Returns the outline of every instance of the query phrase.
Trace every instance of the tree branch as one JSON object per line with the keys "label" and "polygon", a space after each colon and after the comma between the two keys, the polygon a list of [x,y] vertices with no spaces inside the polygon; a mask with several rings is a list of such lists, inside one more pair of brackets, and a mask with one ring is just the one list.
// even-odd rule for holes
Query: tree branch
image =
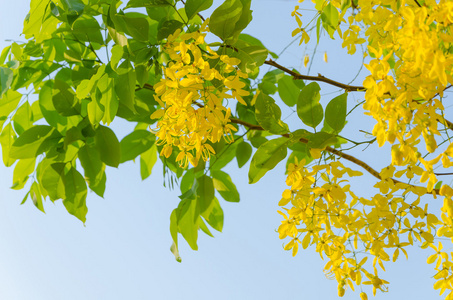
{"label": "tree branch", "polygon": [[[345,153],[341,151],[328,146],[325,149],[326,151],[335,155],[351,162],[361,167],[373,176],[380,180],[382,180],[381,176],[380,176],[379,172],[374,169],[366,163],[359,159],[351,155]],[[257,130],[264,131],[265,129],[259,125],[255,125],[235,118],[230,118],[230,121],[233,123],[242,125],[252,130]],[[393,178],[389,178],[394,184],[401,183],[414,187],[420,187],[402,182]],[[425,193],[427,194],[439,194],[439,189],[434,189],[430,192]],[[300,138],[300,142],[307,144],[308,140],[304,138]],[[290,138],[290,134],[282,134],[281,136],[285,137]]]}
{"label": "tree branch", "polygon": [[327,83],[331,85],[339,87],[347,91],[361,91],[363,92],[367,90],[362,86],[353,86],[341,83],[325,77],[319,74],[317,75],[319,76],[314,76],[302,75],[298,73],[288,69],[287,68],[280,65],[276,62],[270,59],[265,61],[265,64],[275,67],[289,74],[295,78],[296,79],[300,79],[314,81],[319,81]]}

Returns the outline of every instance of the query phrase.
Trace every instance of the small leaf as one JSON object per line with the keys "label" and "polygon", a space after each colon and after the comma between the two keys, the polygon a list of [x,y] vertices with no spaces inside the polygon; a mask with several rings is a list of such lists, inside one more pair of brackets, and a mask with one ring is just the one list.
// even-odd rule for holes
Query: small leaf
{"label": "small leaf", "polygon": [[42,186],[46,191],[52,201],[64,198],[66,194],[65,191],[64,179],[65,173],[65,163],[53,163],[44,168],[42,172],[42,176],[40,182]]}
{"label": "small leaf", "polygon": [[295,85],[294,81],[295,81],[291,76],[285,75],[283,77],[278,80],[278,92],[280,97],[285,104],[291,107],[297,104],[298,97],[300,92],[300,89]]}
{"label": "small leaf", "polygon": [[325,121],[334,131],[338,133],[342,130],[346,123],[347,105],[347,92],[336,97],[330,101],[326,107],[325,114]]}
{"label": "small leaf", "polygon": [[86,219],[86,215],[88,210],[86,204],[87,191],[87,187],[82,175],[74,168],[70,168],[64,177],[65,196],[63,199],[63,203],[66,208],[68,212],[76,217],[84,223],[85,223]]}
{"label": "small leaf", "polygon": [[152,172],[153,167],[157,160],[157,148],[155,144],[150,148],[150,149],[144,152],[140,155],[140,169],[141,179],[144,180],[150,176]]}
{"label": "small leaf", "polygon": [[211,227],[220,232],[222,231],[224,222],[224,214],[219,202],[217,198],[214,198],[210,206],[202,215]]}
{"label": "small leaf", "polygon": [[272,133],[276,134],[280,134],[287,133],[289,129],[287,124],[280,120],[281,116],[281,111],[278,105],[276,105],[274,99],[267,95],[260,92],[256,100],[255,109],[256,119],[261,126],[266,130]]}
{"label": "small leaf", "polygon": [[50,126],[44,125],[36,125],[27,130],[16,139],[13,144],[10,150],[9,154],[11,158],[20,159],[29,158],[33,158],[44,152],[48,151],[52,146],[56,145],[61,138],[62,137],[57,130]]}
{"label": "small leaf", "polygon": [[80,148],[78,152],[78,157],[82,166],[84,170],[85,180],[87,181],[88,185],[95,193],[101,197],[103,197],[105,189],[105,181],[106,177],[105,172],[105,165],[101,160],[99,152],[97,148],[90,144],[86,144]]}
{"label": "small leaf", "polygon": [[252,149],[251,145],[245,142],[241,142],[237,147],[236,152],[236,157],[239,169],[240,168],[241,168],[247,163],[250,158],[252,154]]}
{"label": "small leaf", "polygon": [[320,87],[316,82],[312,82],[304,87],[300,93],[297,104],[297,113],[299,117],[305,125],[315,128],[322,121],[323,117],[323,107],[319,104],[320,96]]}
{"label": "small leaf", "polygon": [[286,137],[283,137],[268,141],[260,146],[254,155],[251,162],[248,176],[250,184],[258,182],[268,171],[272,169],[282,160],[286,157],[287,153],[287,145],[289,141]]}
{"label": "small leaf", "polygon": [[157,37],[160,40],[166,38],[170,35],[174,33],[177,29],[181,28],[184,24],[176,20],[165,20],[165,21],[159,24],[158,32]]}
{"label": "small leaf", "polygon": [[202,176],[196,179],[198,184],[198,186],[196,190],[197,198],[197,207],[199,208],[199,212],[202,213],[207,210],[211,203],[214,198],[214,189],[213,180],[209,177],[205,175]]}
{"label": "small leaf", "polygon": [[101,160],[107,165],[113,167],[118,167],[121,158],[120,151],[120,144],[114,132],[108,127],[100,125],[96,130],[95,140],[96,146],[100,154]]}
{"label": "small leaf", "polygon": [[187,0],[186,3],[185,8],[187,16],[189,20],[193,18],[196,14],[209,8],[210,8],[213,3],[213,0]]}
{"label": "small leaf", "polygon": [[135,159],[139,155],[146,151],[152,147],[155,141],[155,135],[150,132],[151,131],[145,130],[136,130],[131,133],[122,139],[120,143],[121,151],[121,156],[120,163],[123,163],[127,161]]}
{"label": "small leaf", "polygon": [[240,201],[240,197],[235,185],[232,181],[230,176],[226,173],[222,171],[218,170],[220,171],[215,171],[211,172],[211,173],[213,180],[214,188],[219,192],[223,199],[230,202],[238,202]]}
{"label": "small leaf", "polygon": [[335,144],[337,140],[335,135],[329,133],[323,132],[317,132],[309,137],[309,140],[308,145],[310,148],[321,149],[322,149],[329,145]]}

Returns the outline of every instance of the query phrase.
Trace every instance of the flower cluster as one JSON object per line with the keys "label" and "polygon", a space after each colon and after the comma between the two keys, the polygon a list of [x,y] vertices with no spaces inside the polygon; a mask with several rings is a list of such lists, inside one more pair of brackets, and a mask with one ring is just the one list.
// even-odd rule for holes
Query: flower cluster
{"label": "flower cluster", "polygon": [[169,59],[163,69],[164,75],[161,81],[154,86],[155,92],[155,98],[162,108],[154,113],[151,117],[158,120],[156,133],[159,145],[163,145],[161,155],[169,157],[175,149],[178,153],[176,160],[182,167],[186,167],[189,162],[195,167],[201,157],[206,162],[211,155],[216,153],[210,143],[217,143],[224,137],[226,141],[231,142],[236,128],[230,124],[231,110],[223,105],[224,99],[235,99],[246,106],[246,102],[241,98],[249,93],[244,90],[245,84],[242,79],[247,78],[247,74],[240,71],[237,67],[240,62],[237,58],[220,55],[214,51],[205,43],[206,29],[205,23],[199,31],[188,33],[184,33],[178,30],[168,38],[168,42],[163,47],[163,51],[167,54]]}
{"label": "flower cluster", "polygon": [[[372,285],[374,295],[377,290],[386,291],[387,282],[379,276],[378,267],[385,271],[384,262],[397,260],[401,252],[407,257],[406,247],[419,242],[424,249],[432,245],[437,231],[437,236],[453,237],[452,204],[453,189],[446,186],[440,192],[446,198],[441,220],[428,211],[428,203],[422,204],[422,196],[426,193],[426,189],[412,187],[385,177],[388,168],[382,169],[381,174],[384,179],[375,185],[381,192],[368,199],[358,196],[350,190],[350,186],[344,176],[359,176],[363,173],[346,168],[339,160],[322,165],[315,165],[310,168],[303,161],[288,165],[287,185],[291,187],[284,191],[279,204],[286,213],[279,211],[284,218],[278,230],[280,239],[288,238],[292,239],[285,245],[285,250],[292,250],[293,256],[297,254],[299,247],[306,248],[313,244],[322,259],[328,259],[325,269],[326,275],[337,280],[339,295],[343,295],[347,285],[353,290],[355,285]],[[434,287],[448,289],[453,282],[452,264],[447,253],[438,253],[428,259],[428,264],[437,261],[436,268],[439,273],[434,277],[439,280]],[[366,264],[368,257],[373,257],[372,270],[368,270]],[[406,202],[410,195],[417,199],[411,203]],[[362,296],[367,297],[365,292]]]}

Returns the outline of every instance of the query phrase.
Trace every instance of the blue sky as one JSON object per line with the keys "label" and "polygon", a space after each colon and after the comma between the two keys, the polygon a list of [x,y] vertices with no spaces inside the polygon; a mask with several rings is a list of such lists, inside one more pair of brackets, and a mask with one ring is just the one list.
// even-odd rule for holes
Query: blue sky
{"label": "blue sky", "polygon": [[[241,194],[241,202],[236,204],[221,202],[225,215],[224,231],[212,238],[200,233],[198,251],[192,251],[184,241],[179,248],[183,262],[177,263],[170,251],[169,216],[178,203],[178,191],[171,191],[163,187],[161,165],[157,164],[151,177],[141,182],[138,164],[129,163],[121,165],[118,169],[109,168],[106,194],[103,200],[91,192],[88,197],[88,218],[85,226],[66,212],[61,202],[45,202],[46,214],[41,213],[29,202],[19,205],[25,192],[10,190],[13,170],[0,166],[0,299],[26,300],[35,299],[276,299],[284,298],[303,299],[337,299],[336,282],[326,279],[322,269],[325,264],[311,248],[302,251],[294,258],[282,249],[282,242],[275,231],[282,220],[277,213],[277,204],[285,187],[284,165],[279,166],[254,185],[247,185],[248,165],[239,171],[234,161],[228,169]],[[425,264],[428,253],[414,249],[409,251],[410,260],[401,259],[393,264],[387,264],[387,271],[383,277],[391,282],[389,294],[378,293],[376,299],[442,299],[432,288],[434,270]],[[252,6],[254,19],[245,32],[257,37],[271,50],[277,53],[292,41],[291,32],[297,24],[289,15],[298,1],[254,0]],[[354,77],[360,65],[360,60],[349,58],[338,43],[327,42],[319,44],[311,73],[318,73],[346,83]],[[7,46],[5,39],[24,39],[19,37],[23,20],[28,10],[28,0],[2,1],[0,16],[0,47]],[[306,72],[301,63],[304,54],[314,50],[314,42],[307,48],[297,47],[297,43],[278,60],[281,64]],[[351,137],[365,127],[373,128],[359,114],[346,125]],[[373,149],[365,152],[357,152],[362,159],[376,159],[383,149]],[[126,135],[125,122],[115,121],[113,125],[119,137]],[[359,183],[365,194],[372,184],[371,178],[367,177]],[[342,299],[359,299],[358,294],[348,290]],[[349,98],[351,108],[363,95],[359,94]],[[329,55],[329,64],[323,63],[322,56],[325,50]],[[325,95],[323,99],[330,100],[335,95]],[[283,116],[289,115],[291,111],[283,111]],[[215,8],[221,1],[214,1]],[[361,78],[354,83],[361,84]]]}

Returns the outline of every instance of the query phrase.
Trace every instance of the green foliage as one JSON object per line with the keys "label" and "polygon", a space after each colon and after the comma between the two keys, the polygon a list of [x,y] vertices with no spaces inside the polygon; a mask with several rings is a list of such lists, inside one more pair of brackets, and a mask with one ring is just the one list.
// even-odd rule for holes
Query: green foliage
{"label": "green foliage", "polygon": [[[172,184],[179,183],[181,191],[180,201],[170,218],[170,232],[173,240],[172,251],[179,262],[178,235],[182,236],[192,249],[196,249],[199,229],[211,237],[213,229],[222,232],[224,217],[218,197],[230,202],[240,202],[239,190],[225,169],[235,158],[240,169],[250,161],[249,182],[254,184],[286,158],[290,149],[289,162],[304,159],[311,162],[310,149],[336,145],[339,133],[346,123],[346,94],[332,99],[326,107],[323,131],[317,133],[301,130],[290,133],[288,125],[282,121],[282,106],[297,107],[297,114],[306,126],[316,128],[324,118],[320,101],[320,87],[315,83],[305,84],[303,80],[297,80],[278,68],[259,75],[270,54],[274,59],[279,57],[266,48],[260,40],[243,32],[252,19],[251,0],[225,0],[209,17],[209,30],[215,35],[216,41],[209,45],[217,54],[240,59],[237,69],[248,74],[240,82],[250,94],[242,97],[244,101],[230,106],[233,111],[229,124],[239,130],[232,136],[208,143],[213,149],[208,163],[200,161],[196,167],[188,168],[178,163],[176,146],[168,157],[159,154],[165,146],[155,137],[156,120],[150,116],[163,108],[154,88],[166,75],[162,67],[174,59],[163,50],[170,36],[179,30],[194,33],[202,27],[203,20],[208,17],[200,15],[212,6],[213,0],[189,0],[183,5],[181,1],[163,0],[129,0],[124,7],[116,0],[89,1],[71,0],[49,2],[31,0],[30,13],[24,23],[25,43],[13,43],[0,53],[0,141],[3,163],[14,168],[11,188],[27,190],[23,203],[29,198],[37,208],[44,212],[46,199],[53,201],[61,200],[68,212],[84,222],[86,221],[88,188],[100,197],[104,196],[107,185],[108,166],[118,168],[121,163],[139,160],[141,180],[150,177],[159,155],[165,177],[169,177]],[[322,24],[329,33],[338,25],[338,11],[328,5],[322,9]],[[111,125],[119,117],[136,127],[119,141]],[[222,83],[215,77],[207,85],[217,87]],[[208,62],[212,67],[219,63],[219,59]],[[207,45],[199,45],[200,50],[207,51]]]}

